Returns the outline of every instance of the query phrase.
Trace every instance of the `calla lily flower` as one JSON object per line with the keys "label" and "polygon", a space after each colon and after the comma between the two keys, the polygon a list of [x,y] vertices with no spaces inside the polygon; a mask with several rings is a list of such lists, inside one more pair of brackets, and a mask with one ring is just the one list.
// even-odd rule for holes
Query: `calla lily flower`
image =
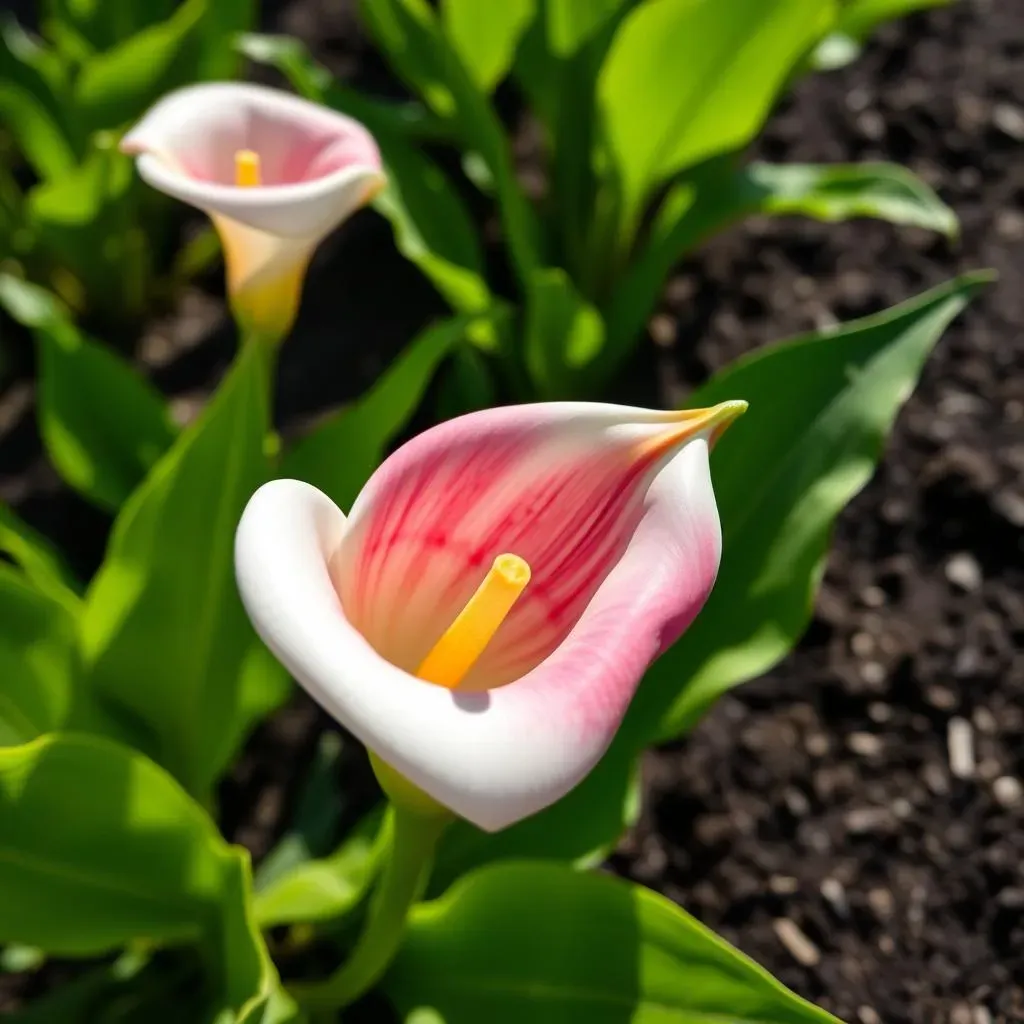
{"label": "calla lily flower", "polygon": [[[709,468],[709,448],[747,403],[727,402],[709,409],[663,412],[589,403],[551,403],[485,410],[438,425],[401,446],[370,478],[347,517],[326,495],[306,483],[284,479],[265,484],[249,501],[236,536],[236,574],[243,602],[259,635],[314,699],[369,747],[372,754],[429,797],[486,830],[501,829],[553,803],[581,781],[607,749],[647,666],[687,628],[712,590],[720,559],[721,533]],[[478,599],[493,562],[500,581],[480,606]],[[444,678],[444,662],[457,665],[457,685]]]}
{"label": "calla lily flower", "polygon": [[160,100],[122,140],[121,150],[137,156],[138,173],[153,187],[207,212],[219,232],[225,253],[229,292],[236,317],[245,329],[276,338],[287,332],[297,311],[305,269],[318,243],[384,186],[379,150],[369,132],[355,120],[287,93],[251,84],[213,83],[182,88]]}

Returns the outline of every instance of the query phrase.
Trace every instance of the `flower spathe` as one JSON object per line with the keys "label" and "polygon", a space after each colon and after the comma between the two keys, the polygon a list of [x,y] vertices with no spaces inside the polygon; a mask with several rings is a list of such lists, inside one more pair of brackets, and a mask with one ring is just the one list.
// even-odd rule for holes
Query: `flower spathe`
{"label": "flower spathe", "polygon": [[275,337],[283,335],[294,320],[307,263],[320,241],[376,193],[385,183],[379,151],[370,133],[353,119],[295,96],[269,88],[249,84],[213,83],[182,88],[160,100],[122,140],[121,150],[137,156],[138,172],[151,186],[207,212],[219,232],[225,253],[229,292],[236,317],[245,329]]}
{"label": "flower spathe", "polygon": [[[433,799],[486,830],[498,830],[549,805],[574,787],[604,754],[647,667],[691,622],[712,590],[721,554],[721,534],[709,469],[709,448],[720,431],[746,407],[730,401],[708,410],[661,412],[589,403],[551,403],[485,410],[439,425],[406,443],[375,471],[346,517],[325,494],[297,480],[274,480],[255,493],[244,513],[236,537],[236,573],[245,608],[264,641],[316,700],[384,762]],[[531,576],[521,596],[457,688],[450,690],[414,675],[473,595],[495,558],[509,551],[527,562]]]}

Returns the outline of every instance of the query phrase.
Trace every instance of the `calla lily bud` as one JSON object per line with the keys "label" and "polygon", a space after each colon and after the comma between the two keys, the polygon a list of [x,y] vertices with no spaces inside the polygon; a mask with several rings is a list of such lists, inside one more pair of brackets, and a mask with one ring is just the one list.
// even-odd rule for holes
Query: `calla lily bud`
{"label": "calla lily bud", "polygon": [[411,440],[387,459],[366,484],[347,518],[325,494],[297,480],[274,480],[255,493],[244,513],[236,537],[236,572],[243,602],[256,629],[272,651],[321,705],[365,743],[373,755],[438,803],[487,830],[501,829],[548,806],[581,781],[606,750],[646,669],[690,624],[712,591],[721,553],[721,530],[710,475],[709,451],[719,433],[747,407],[744,402],[726,402],[709,409],[663,412],[587,403],[553,403],[485,410],[439,425]]}
{"label": "calla lily bud", "polygon": [[370,133],[355,120],[287,93],[255,85],[215,83],[182,88],[160,100],[122,140],[122,151],[136,156],[139,173],[151,186],[207,212],[219,232],[225,255],[229,294],[236,319],[245,332],[278,339],[288,332],[297,312],[306,267],[319,242],[371,198],[385,183],[380,154]]}

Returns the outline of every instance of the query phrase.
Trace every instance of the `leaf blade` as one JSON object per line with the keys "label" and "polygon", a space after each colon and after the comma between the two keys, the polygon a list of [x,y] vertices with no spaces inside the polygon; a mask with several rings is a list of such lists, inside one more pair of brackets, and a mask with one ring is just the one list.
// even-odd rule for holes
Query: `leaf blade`
{"label": "leaf blade", "polygon": [[764,121],[772,101],[791,69],[832,20],[832,3],[824,0],[746,0],[726,6],[710,0],[662,0],[640,6],[626,18],[611,46],[599,80],[599,99],[608,145],[619,174],[627,213],[636,216],[649,190],[690,165],[746,144]]}
{"label": "leaf blade", "polygon": [[[269,473],[263,443],[269,427],[268,380],[270,353],[258,345],[246,344],[200,419],[182,434],[123,508],[115,524],[107,556],[87,594],[83,626],[83,650],[93,687],[136,716],[153,732],[155,758],[171,770],[193,793],[204,797],[249,723],[243,721],[245,664],[256,641],[235,589],[232,552],[235,528],[247,500]],[[139,688],[135,677],[145,670],[148,685]]]}
{"label": "leaf blade", "polygon": [[[528,1019],[539,1024],[560,1024],[577,1021],[593,1024],[725,1024],[837,1024],[836,1018],[806,1002],[665,898],[643,888],[607,876],[576,873],[562,865],[511,862],[477,871],[463,879],[443,898],[414,909],[407,939],[382,985],[408,1021],[423,1007],[431,1007],[439,1024],[463,1024],[483,1020],[504,1024]],[[543,913],[544,927],[537,927],[537,913]]]}

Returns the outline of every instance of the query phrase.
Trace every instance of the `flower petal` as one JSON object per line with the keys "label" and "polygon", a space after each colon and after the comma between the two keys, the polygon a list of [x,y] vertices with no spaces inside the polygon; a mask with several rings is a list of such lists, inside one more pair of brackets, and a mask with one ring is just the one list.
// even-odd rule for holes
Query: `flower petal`
{"label": "flower petal", "polygon": [[[206,211],[275,235],[318,241],[367,200],[383,181],[380,156],[372,137],[361,124],[343,115],[289,94],[257,85],[214,83],[180,89],[158,102],[122,140],[123,151],[138,155],[138,171],[152,186]],[[260,156],[262,185],[243,189],[235,185],[235,154],[248,148]]]}
{"label": "flower petal", "polygon": [[643,513],[646,491],[665,453],[644,443],[679,425],[680,415],[591,404],[550,403],[475,413],[427,431],[396,452],[372,478],[354,508],[348,532],[331,569],[349,619],[384,658],[413,673],[474,592],[496,556],[508,551],[526,560],[532,572],[530,584],[460,689],[488,689],[511,682],[541,662],[565,639],[601,583],[625,549]]}
{"label": "flower petal", "polygon": [[[496,830],[538,811],[561,797],[587,774],[606,749],[646,667],[691,621],[711,590],[720,555],[720,533],[708,466],[708,445],[703,432],[662,463],[644,494],[623,550],[563,642],[544,661],[513,683],[483,692],[450,691],[419,680],[381,657],[347,618],[329,571],[381,481],[360,498],[350,522],[325,495],[299,481],[273,481],[255,494],[240,523],[236,545],[236,567],[241,594],[252,621],[266,643],[319,703],[382,758],[432,797],[482,828]],[[604,407],[603,418],[612,438],[636,442],[666,417]],[[534,409],[522,414],[538,428],[548,425],[547,415]]]}

